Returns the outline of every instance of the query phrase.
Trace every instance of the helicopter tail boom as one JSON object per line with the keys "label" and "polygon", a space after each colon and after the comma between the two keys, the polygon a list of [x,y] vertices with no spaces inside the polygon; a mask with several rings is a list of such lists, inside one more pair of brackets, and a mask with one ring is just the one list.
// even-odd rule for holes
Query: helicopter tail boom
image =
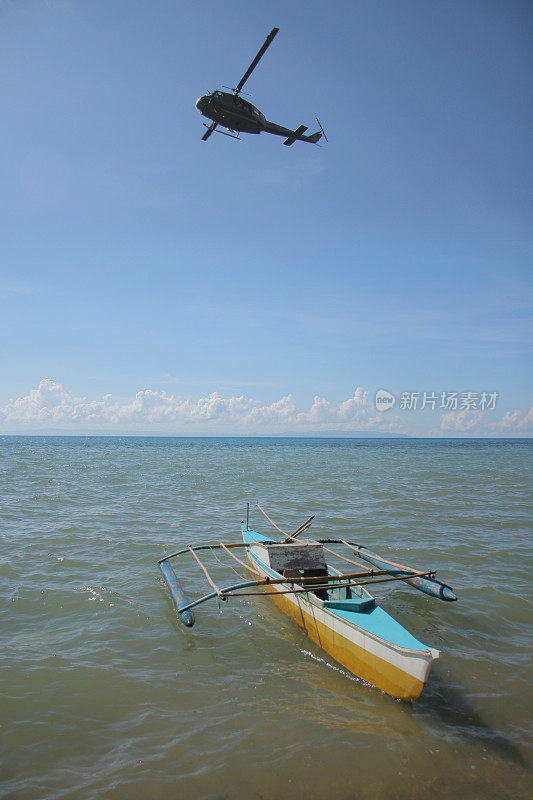
{"label": "helicopter tail boom", "polygon": [[304,131],[306,131],[307,127],[302,125],[287,138],[284,142],[285,145],[290,146],[297,140],[303,141],[315,144],[320,140],[323,134],[320,130],[310,135],[304,135]]}
{"label": "helicopter tail boom", "polygon": [[316,144],[323,134],[320,131],[308,136],[303,133],[307,130],[307,127],[303,125],[299,126],[296,130],[292,130],[269,121],[267,121],[263,131],[283,137],[286,137],[284,143],[286,146],[290,146],[297,140]]}
{"label": "helicopter tail boom", "polygon": [[305,138],[305,140],[311,143],[316,143],[319,141],[323,134],[319,131]]}

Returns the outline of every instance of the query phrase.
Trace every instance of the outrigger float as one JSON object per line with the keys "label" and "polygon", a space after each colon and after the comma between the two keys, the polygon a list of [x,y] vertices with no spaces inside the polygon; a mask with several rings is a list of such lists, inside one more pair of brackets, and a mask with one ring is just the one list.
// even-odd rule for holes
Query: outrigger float
{"label": "outrigger float", "polygon": [[[444,601],[454,601],[458,598],[450,587],[436,579],[434,570],[418,571],[377,555],[364,547],[342,538],[298,539],[312,524],[314,516],[310,517],[292,533],[286,533],[258,506],[261,512],[285,538],[278,542],[249,528],[249,503],[246,521],[241,524],[243,542],[191,545],[162,559],[158,563],[169,588],[181,621],[187,628],[194,625],[193,608],[211,599],[225,602],[228,598],[258,595],[272,597],[279,607],[301,626],[313,641],[353,674],[394,697],[411,701],[419,697],[427,681],[432,664],[440,655],[439,651],[421,643],[379,606],[366,587],[391,581],[402,581],[426,594]],[[221,551],[231,558],[232,569],[237,564],[254,575],[254,579],[219,588],[198,555],[199,551]],[[196,560],[213,591],[190,603],[169,561],[187,554]],[[326,553],[351,566],[344,571],[326,563]],[[248,562],[236,555],[243,548]],[[355,557],[367,563],[362,564]]]}

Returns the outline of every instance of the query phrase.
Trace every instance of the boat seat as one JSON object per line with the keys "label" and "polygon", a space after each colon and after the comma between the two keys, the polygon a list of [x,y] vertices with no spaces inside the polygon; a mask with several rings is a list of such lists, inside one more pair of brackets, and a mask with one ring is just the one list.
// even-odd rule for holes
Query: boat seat
{"label": "boat seat", "polygon": [[350,599],[325,600],[324,607],[334,609],[357,612],[370,611],[375,607],[376,603],[375,598],[371,597],[360,597],[362,598],[353,597]]}

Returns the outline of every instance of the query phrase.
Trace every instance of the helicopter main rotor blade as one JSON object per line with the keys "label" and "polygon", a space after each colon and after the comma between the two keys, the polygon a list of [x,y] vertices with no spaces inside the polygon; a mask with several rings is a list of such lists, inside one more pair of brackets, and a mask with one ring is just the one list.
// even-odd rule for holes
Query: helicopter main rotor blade
{"label": "helicopter main rotor blade", "polygon": [[233,94],[238,95],[241,91],[244,85],[250,76],[271,43],[278,32],[280,28],[274,27],[266,39],[263,45],[252,62],[235,89]]}

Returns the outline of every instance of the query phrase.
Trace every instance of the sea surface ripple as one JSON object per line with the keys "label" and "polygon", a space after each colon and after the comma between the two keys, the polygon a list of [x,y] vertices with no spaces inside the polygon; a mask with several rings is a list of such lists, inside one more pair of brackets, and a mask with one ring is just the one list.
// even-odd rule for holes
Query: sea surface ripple
{"label": "sea surface ripple", "polygon": [[[0,437],[0,604],[2,652],[0,797],[16,800],[171,798],[182,800],[233,800],[328,797],[332,800],[380,800],[384,798],[524,798],[530,796],[533,757],[531,647],[532,586],[531,517],[531,442],[522,440],[364,440]],[[156,560],[190,543],[238,540],[247,501],[260,503],[283,526],[293,529],[311,513],[317,514],[312,534],[347,537],[411,566],[437,569],[439,578],[455,587],[458,603],[439,603],[402,584],[387,585],[376,592],[383,606],[422,641],[442,651],[422,698],[411,704],[396,701],[348,674],[265,599],[248,598],[200,607],[192,631],[179,624]],[[193,559],[180,558],[177,567],[191,598],[210,590]],[[226,566],[210,560],[215,578],[227,584],[238,577]],[[251,519],[258,531],[271,532],[256,510]]]}

